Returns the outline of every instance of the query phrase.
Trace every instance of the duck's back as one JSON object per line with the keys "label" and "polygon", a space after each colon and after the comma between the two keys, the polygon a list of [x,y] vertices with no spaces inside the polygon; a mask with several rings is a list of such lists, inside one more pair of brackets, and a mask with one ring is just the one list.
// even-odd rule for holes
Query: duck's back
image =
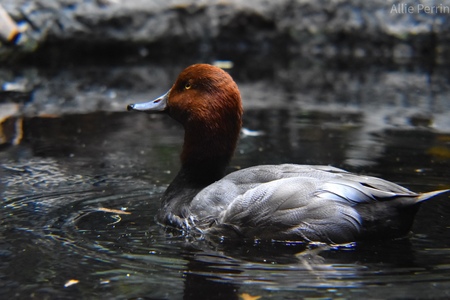
{"label": "duck's back", "polygon": [[253,167],[234,172],[205,188],[194,198],[189,207],[191,218],[197,228],[208,234],[274,240],[320,241],[325,242],[340,243],[352,241],[363,238],[383,237],[394,237],[406,234],[409,230],[418,207],[417,203],[426,199],[398,185],[381,179],[367,176],[359,176],[334,167],[284,164],[286,165],[269,165]]}

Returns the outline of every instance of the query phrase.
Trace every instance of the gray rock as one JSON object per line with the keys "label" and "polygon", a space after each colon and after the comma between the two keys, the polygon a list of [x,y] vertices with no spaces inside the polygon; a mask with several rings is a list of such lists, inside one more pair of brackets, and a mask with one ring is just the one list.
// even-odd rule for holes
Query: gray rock
{"label": "gray rock", "polygon": [[[185,52],[194,53],[215,53],[220,51],[294,54],[334,56],[338,55],[362,57],[387,57],[396,60],[420,56],[443,62],[447,61],[450,37],[450,4],[437,4],[433,1],[405,1],[399,2],[380,0],[367,1],[353,0],[330,1],[318,0],[280,0],[276,1],[254,0],[231,0],[227,1],[211,0],[198,1],[190,0],[151,1],[139,0],[0,0],[2,6],[18,22],[25,23],[28,27],[23,34],[25,42],[16,46],[20,50],[8,51],[11,47],[0,47],[0,59],[5,60],[21,51],[25,53],[35,51],[37,45],[45,53],[54,47],[69,52],[67,57],[76,57],[82,49],[84,54],[106,55],[110,52],[134,49],[134,53],[147,56]],[[426,13],[426,8],[431,9],[433,13]]]}

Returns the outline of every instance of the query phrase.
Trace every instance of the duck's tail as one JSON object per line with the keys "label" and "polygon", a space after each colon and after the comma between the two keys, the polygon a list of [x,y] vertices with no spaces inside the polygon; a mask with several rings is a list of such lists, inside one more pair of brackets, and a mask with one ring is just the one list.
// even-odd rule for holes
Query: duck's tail
{"label": "duck's tail", "polygon": [[430,192],[422,193],[416,198],[416,203],[422,202],[432,198],[443,193],[446,193],[450,191],[450,189],[445,189],[447,190],[442,190],[434,191]]}

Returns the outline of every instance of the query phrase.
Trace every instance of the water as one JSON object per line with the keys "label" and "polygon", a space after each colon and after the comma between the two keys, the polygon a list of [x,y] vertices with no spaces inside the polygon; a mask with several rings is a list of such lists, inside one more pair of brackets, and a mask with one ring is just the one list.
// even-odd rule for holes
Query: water
{"label": "water", "polygon": [[[264,299],[401,298],[450,298],[450,198],[445,194],[424,204],[417,216],[411,236],[405,239],[357,243],[336,247],[272,244],[222,245],[181,236],[156,224],[153,218],[159,206],[159,198],[177,171],[179,150],[182,142],[182,128],[166,116],[151,116],[112,109],[84,111],[78,106],[73,113],[37,116],[27,115],[12,117],[3,123],[3,131],[7,133],[7,122],[20,122],[22,136],[10,128],[17,141],[0,147],[2,207],[0,214],[0,292],[2,298],[35,299],[212,299],[240,299],[246,294]],[[445,70],[430,71],[405,67],[349,70],[338,67],[326,68],[314,64],[305,66],[294,63],[256,72],[244,68],[233,70],[244,97],[246,110],[244,126],[248,131],[242,137],[229,171],[257,164],[288,162],[306,164],[329,164],[356,172],[384,177],[417,191],[450,188],[450,109],[448,77]],[[171,84],[149,88],[148,94],[155,96]],[[112,91],[91,86],[88,92],[99,91],[110,96]],[[126,87],[117,92],[127,94]]]}

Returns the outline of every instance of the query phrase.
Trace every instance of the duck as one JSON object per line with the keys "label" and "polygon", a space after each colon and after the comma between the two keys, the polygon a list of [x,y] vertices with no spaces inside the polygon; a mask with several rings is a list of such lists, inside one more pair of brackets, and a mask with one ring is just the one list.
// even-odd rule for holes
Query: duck
{"label": "duck", "polygon": [[238,86],[227,71],[215,66],[207,64],[194,64],[183,70],[167,93],[151,101],[127,105],[127,110],[155,114],[165,114],[182,124],[184,131],[184,141],[180,157],[181,168],[162,196],[161,205],[156,217],[157,222],[168,228],[175,228],[185,234],[196,234],[204,238],[213,237],[222,240],[245,240],[279,242],[342,244],[371,239],[393,239],[407,236],[421,203],[450,190],[441,190],[423,193],[416,193],[395,183],[374,177],[355,174],[332,166],[287,164],[254,166],[226,174],[227,167],[234,154],[242,127],[243,107]]}

